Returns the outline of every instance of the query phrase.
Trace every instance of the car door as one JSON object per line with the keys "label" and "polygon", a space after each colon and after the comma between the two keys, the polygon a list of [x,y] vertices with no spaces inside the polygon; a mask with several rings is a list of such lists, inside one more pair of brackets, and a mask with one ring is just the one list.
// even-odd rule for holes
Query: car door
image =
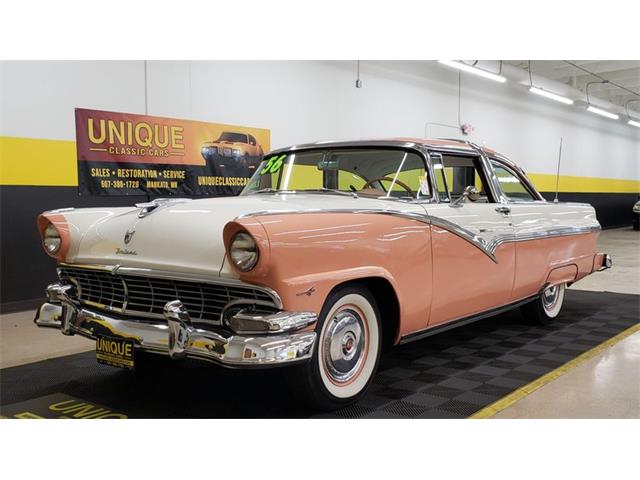
{"label": "car door", "polygon": [[[512,241],[514,232],[507,206],[496,202],[496,195],[489,182],[489,163],[479,155],[445,152],[434,152],[430,154],[439,202],[425,205],[431,222],[433,269],[433,292],[429,327],[466,317],[502,306],[510,301],[514,282],[515,262],[515,247]],[[478,198],[466,198],[464,192],[466,187],[476,187]]]}

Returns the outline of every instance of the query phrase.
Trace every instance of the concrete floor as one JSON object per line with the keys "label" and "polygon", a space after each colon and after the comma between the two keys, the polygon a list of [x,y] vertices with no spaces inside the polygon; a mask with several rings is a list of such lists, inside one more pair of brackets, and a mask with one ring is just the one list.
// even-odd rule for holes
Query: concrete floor
{"label": "concrete floor", "polygon": [[[496,418],[640,418],[640,332],[631,336],[553,381],[497,414]],[[64,337],[57,330],[36,328],[32,322],[34,315],[33,311],[0,315],[0,368],[4,368],[86,351],[93,350],[94,343],[80,337]],[[640,233],[628,228],[602,231],[598,243],[598,251],[612,254],[614,268],[590,276],[571,287],[575,289],[640,294]]]}
{"label": "concrete floor", "polygon": [[[497,414],[492,418],[640,418],[640,332],[634,334],[542,387]],[[589,276],[572,286],[572,289],[636,294],[640,295],[640,233],[629,228],[606,230],[601,233],[597,247],[598,251],[611,254],[613,259],[613,268]]]}

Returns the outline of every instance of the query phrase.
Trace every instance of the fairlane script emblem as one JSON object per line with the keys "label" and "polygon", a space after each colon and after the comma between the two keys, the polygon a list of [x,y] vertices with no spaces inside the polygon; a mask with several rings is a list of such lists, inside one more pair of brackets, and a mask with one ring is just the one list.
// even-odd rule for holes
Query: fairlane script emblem
{"label": "fairlane script emblem", "polygon": [[115,253],[117,254],[126,255],[138,255],[137,251],[132,250],[124,249],[117,248]]}
{"label": "fairlane script emblem", "polygon": [[124,237],[124,243],[128,245],[132,238],[135,233],[135,230],[133,229],[127,231]]}
{"label": "fairlane script emblem", "polygon": [[315,291],[315,286],[313,286],[308,289],[302,292],[296,294],[296,296],[311,296]]}

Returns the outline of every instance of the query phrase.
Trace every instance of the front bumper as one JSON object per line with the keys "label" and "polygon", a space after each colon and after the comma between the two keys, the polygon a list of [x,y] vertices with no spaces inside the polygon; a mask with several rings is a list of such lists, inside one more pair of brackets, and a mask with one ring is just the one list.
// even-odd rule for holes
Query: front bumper
{"label": "front bumper", "polygon": [[[229,335],[193,327],[187,311],[178,299],[165,305],[164,314],[167,323],[152,323],[115,317],[84,308],[66,294],[70,286],[54,284],[47,288],[49,301],[41,305],[36,314],[34,321],[39,327],[57,328],[65,335],[77,334],[92,339],[100,335],[112,336],[133,340],[137,349],[168,355],[175,359],[186,357],[212,361],[228,367],[250,367],[275,366],[308,360],[311,356],[316,337],[316,332],[289,333],[293,324],[298,331],[303,326],[314,323],[317,317],[312,312],[280,312],[269,325],[282,324],[283,328],[275,333],[260,335]],[[267,322],[270,317],[256,316],[255,322]],[[242,319],[246,319],[247,313],[242,311]],[[293,319],[288,324],[286,319]]]}

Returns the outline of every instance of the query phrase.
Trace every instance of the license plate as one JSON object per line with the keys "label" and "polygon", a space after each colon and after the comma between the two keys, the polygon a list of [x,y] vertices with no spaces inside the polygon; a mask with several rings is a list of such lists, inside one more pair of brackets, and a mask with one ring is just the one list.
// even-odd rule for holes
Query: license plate
{"label": "license plate", "polygon": [[96,357],[98,362],[103,364],[126,369],[134,369],[134,341],[115,337],[98,336],[96,340]]}

